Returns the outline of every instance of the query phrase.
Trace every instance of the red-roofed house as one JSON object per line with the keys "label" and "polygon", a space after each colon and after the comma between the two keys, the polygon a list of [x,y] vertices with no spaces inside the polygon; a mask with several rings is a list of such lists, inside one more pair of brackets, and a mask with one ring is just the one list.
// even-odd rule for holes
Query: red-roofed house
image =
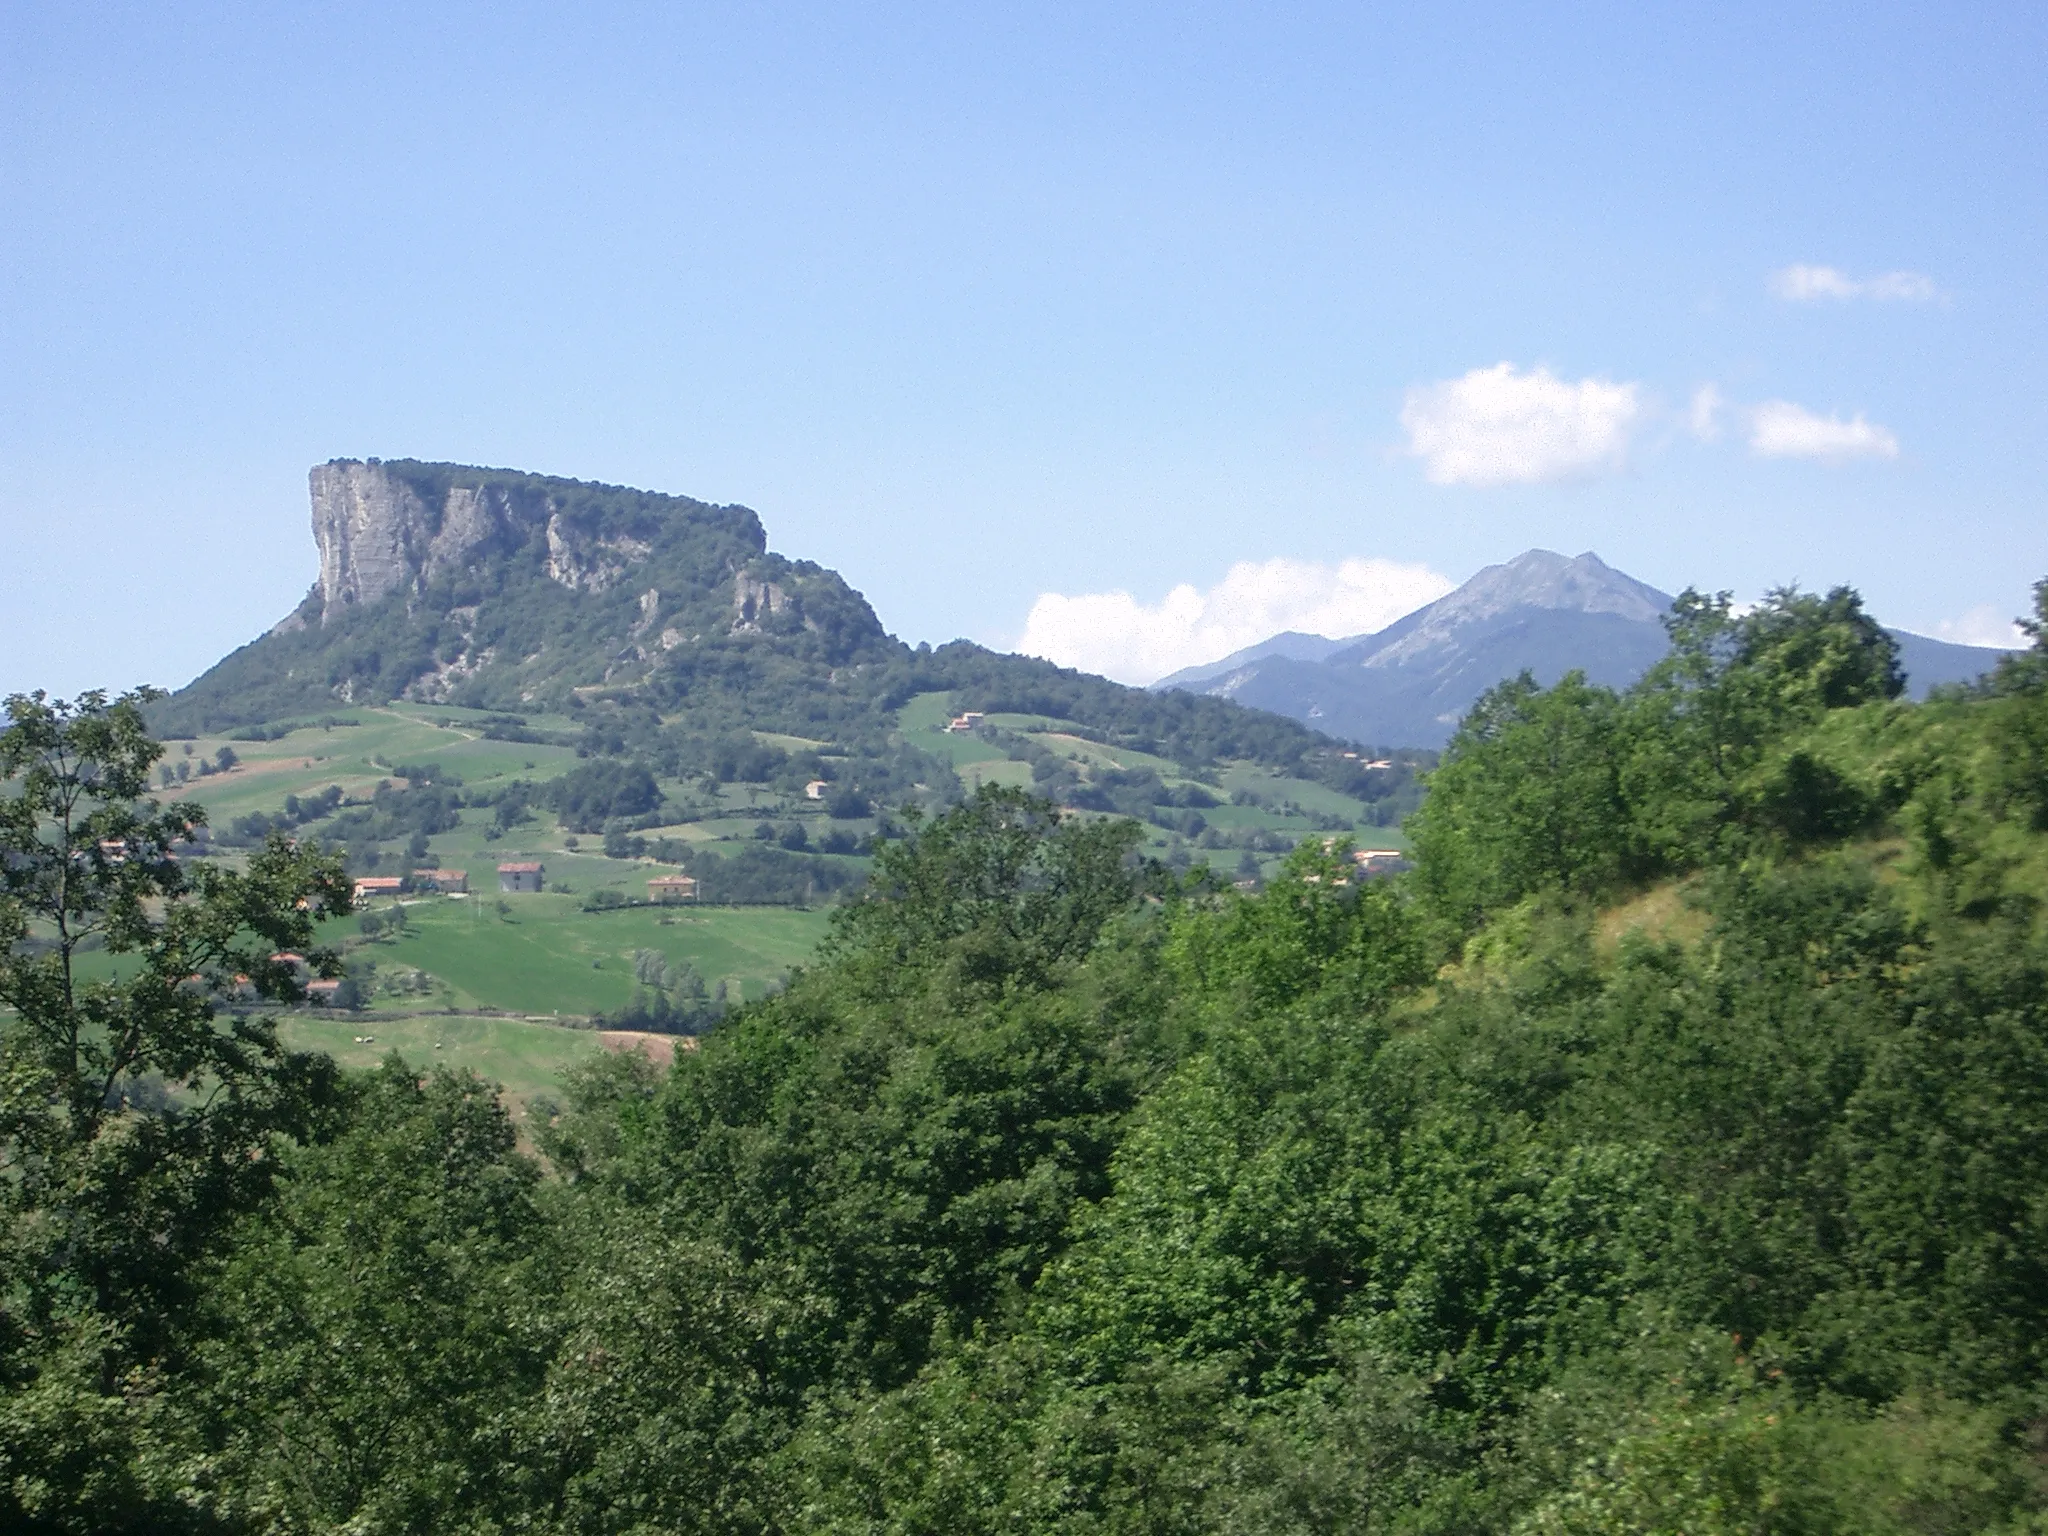
{"label": "red-roofed house", "polygon": [[404,882],[401,877],[361,877],[355,881],[354,896],[357,903],[378,896],[396,897],[403,891]]}
{"label": "red-roofed house", "polygon": [[434,869],[413,871],[413,878],[416,888],[448,894],[467,892],[467,873],[462,870]]}

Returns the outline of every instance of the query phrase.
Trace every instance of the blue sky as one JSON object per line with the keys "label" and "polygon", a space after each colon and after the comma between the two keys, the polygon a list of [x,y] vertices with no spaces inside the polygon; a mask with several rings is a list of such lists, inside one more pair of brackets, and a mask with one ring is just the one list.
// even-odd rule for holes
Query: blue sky
{"label": "blue sky", "polygon": [[1888,623],[1987,639],[2048,565],[2048,11],[2029,6],[632,6],[76,7],[0,4],[0,688],[181,683],[287,611],[314,576],[304,473],[330,456],[412,456],[505,465],[747,503],[780,549],[838,567],[906,639],[1019,640],[1134,676],[1278,617],[1349,627],[1531,546],[1585,550],[1663,588],[1855,583]]}

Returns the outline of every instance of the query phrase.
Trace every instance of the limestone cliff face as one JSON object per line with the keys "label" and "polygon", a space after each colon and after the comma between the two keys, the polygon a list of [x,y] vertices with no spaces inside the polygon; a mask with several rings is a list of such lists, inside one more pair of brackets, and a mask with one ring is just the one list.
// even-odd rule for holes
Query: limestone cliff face
{"label": "limestone cliff face", "polygon": [[755,512],[658,492],[499,468],[405,459],[337,460],[311,468],[308,481],[319,576],[306,596],[267,636],[237,650],[166,705],[163,716],[195,729],[317,715],[339,702],[409,698],[493,709],[564,705],[582,689],[645,689],[665,703],[681,699],[705,678],[746,676],[776,653],[798,671],[897,654],[869,605],[834,572],[772,553]]}
{"label": "limestone cliff face", "polygon": [[312,527],[319,553],[320,623],[331,623],[352,606],[372,604],[395,590],[413,588],[457,567],[505,528],[509,510],[502,493],[493,489],[451,488],[439,506],[430,506],[411,485],[378,463],[338,461],[314,467],[309,476]]}
{"label": "limestone cliff face", "polygon": [[734,577],[733,620],[731,628],[734,633],[758,633],[763,629],[765,620],[786,610],[790,605],[790,596],[780,584],[760,579],[746,572],[740,572]]}
{"label": "limestone cliff face", "polygon": [[568,588],[601,593],[617,582],[632,564],[645,558],[651,548],[646,542],[626,537],[591,538],[557,512],[550,514],[545,531],[548,551],[546,572],[550,579]]}

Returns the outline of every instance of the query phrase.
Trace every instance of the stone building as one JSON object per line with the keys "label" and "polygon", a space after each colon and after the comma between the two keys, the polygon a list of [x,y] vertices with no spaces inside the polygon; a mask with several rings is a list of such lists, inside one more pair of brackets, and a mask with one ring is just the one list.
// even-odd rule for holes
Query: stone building
{"label": "stone building", "polygon": [[505,893],[538,893],[543,889],[544,875],[544,864],[537,862],[509,862],[498,865],[499,889]]}

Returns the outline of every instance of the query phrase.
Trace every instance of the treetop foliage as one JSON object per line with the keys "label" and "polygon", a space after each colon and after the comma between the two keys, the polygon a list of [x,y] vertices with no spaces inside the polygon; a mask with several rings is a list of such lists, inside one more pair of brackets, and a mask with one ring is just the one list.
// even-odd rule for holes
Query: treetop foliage
{"label": "treetop foliage", "polygon": [[1107,922],[1128,906],[1139,883],[1134,862],[1140,829],[1132,821],[1079,819],[1019,790],[987,785],[964,806],[932,821],[913,814],[905,839],[879,844],[866,897],[834,913],[834,932],[825,954],[890,971],[924,964],[941,954],[977,950],[982,964],[1043,977],[1054,965],[1084,957]]}
{"label": "treetop foliage", "polygon": [[[239,1116],[181,1142],[204,1098],[129,1099],[84,1152],[33,1140],[68,1101],[37,1064],[63,1008],[7,1035],[9,1170],[10,1222],[0,1307],[0,1508],[22,1530],[1311,1533],[1534,1536],[1998,1534],[2048,1530],[2048,785],[2047,583],[2030,652],[1975,688],[1904,703],[1894,657],[1851,593],[1777,592],[1750,614],[1693,592],[1678,604],[1671,661],[1629,691],[1512,679],[1480,701],[1430,780],[1408,875],[1368,879],[1344,840],[1306,840],[1263,890],[1220,889],[1136,862],[1129,824],[991,788],[890,842],[824,951],[776,996],[729,1010],[665,1071],[634,1055],[596,1055],[522,1149],[490,1085],[397,1062],[347,1079],[257,1052]],[[11,742],[68,741],[21,827],[85,857],[120,813],[145,853],[152,816],[126,777],[60,837],[56,810],[82,748],[147,770],[151,750],[117,702],[21,718]],[[6,978],[46,974],[56,919],[15,917]],[[275,921],[327,875],[284,862],[246,920]],[[23,891],[45,890],[69,865],[7,834]],[[130,872],[113,863],[72,917],[103,924]],[[679,1007],[702,987],[647,955],[638,979]],[[207,899],[153,888],[138,923]],[[155,1006],[132,988],[107,1013]]]}

